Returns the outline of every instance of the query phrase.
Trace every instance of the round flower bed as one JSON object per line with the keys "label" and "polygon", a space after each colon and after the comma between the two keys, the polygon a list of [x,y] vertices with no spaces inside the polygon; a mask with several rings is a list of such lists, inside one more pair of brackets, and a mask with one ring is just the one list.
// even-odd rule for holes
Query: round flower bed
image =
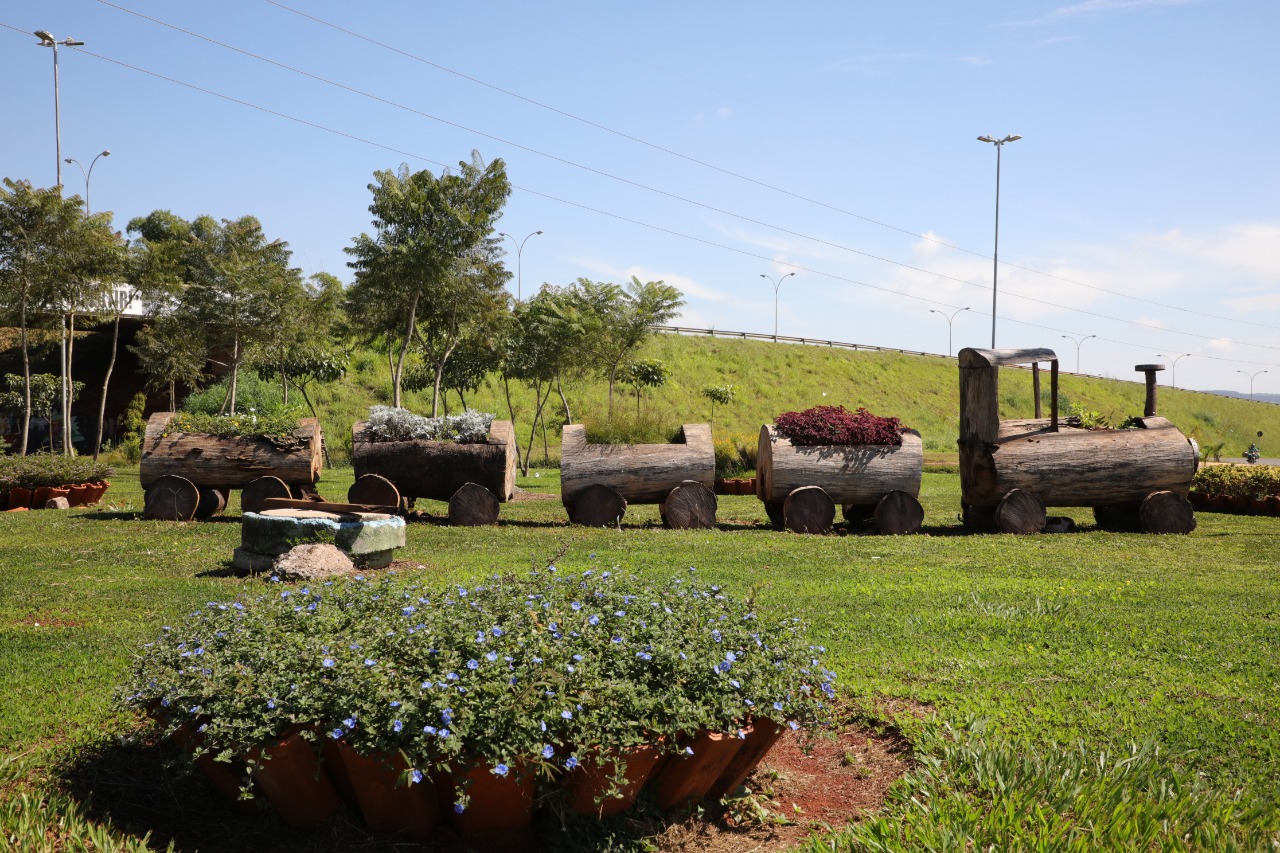
{"label": "round flower bed", "polygon": [[[724,738],[747,744],[755,732],[775,739],[781,730],[822,722],[834,675],[822,666],[819,649],[803,641],[801,622],[758,614],[754,604],[687,576],[661,586],[606,571],[562,572],[553,567],[523,576],[496,576],[477,586],[429,589],[395,575],[297,588],[281,584],[262,596],[210,603],[145,646],[125,693],[127,702],[154,714],[200,758],[214,757],[226,768],[241,768],[261,787],[282,746],[299,737],[317,749],[330,746],[379,761],[394,773],[401,789],[436,782],[459,821],[468,820],[473,798],[490,797],[488,781],[507,782],[529,816],[534,786],[564,788],[568,798],[582,803],[582,778],[593,773],[606,784],[590,801],[604,812],[615,798],[634,797],[645,780],[626,779],[628,757],[653,769],[659,803],[668,807],[696,800],[746,777],[751,750],[734,749],[696,785],[673,777],[699,753],[720,755]],[[334,781],[340,792],[352,782],[340,771]]]}

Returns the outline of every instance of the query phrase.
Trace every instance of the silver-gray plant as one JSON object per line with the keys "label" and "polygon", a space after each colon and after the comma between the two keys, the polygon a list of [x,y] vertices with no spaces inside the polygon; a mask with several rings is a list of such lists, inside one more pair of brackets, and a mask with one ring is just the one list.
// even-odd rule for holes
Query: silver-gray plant
{"label": "silver-gray plant", "polygon": [[430,418],[414,414],[402,408],[377,405],[371,407],[366,433],[375,441],[387,441],[419,439],[465,443],[478,443],[487,440],[489,429],[496,415],[468,409],[461,415]]}

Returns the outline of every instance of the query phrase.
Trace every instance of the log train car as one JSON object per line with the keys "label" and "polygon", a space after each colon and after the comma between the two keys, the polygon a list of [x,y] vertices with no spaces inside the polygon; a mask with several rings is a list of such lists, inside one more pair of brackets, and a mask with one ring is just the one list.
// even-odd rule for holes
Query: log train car
{"label": "log train car", "polygon": [[[1153,533],[1187,533],[1195,528],[1195,515],[1186,497],[1198,463],[1198,449],[1168,420],[1155,415],[1155,372],[1161,365],[1140,365],[1136,368],[1147,375],[1147,400],[1144,413],[1130,429],[1089,430],[1070,426],[1060,420],[1058,405],[1058,357],[1050,349],[964,349],[959,353],[960,421],[959,449],[963,520],[972,529],[1022,533],[1040,532],[1046,525],[1045,507],[1092,507],[1099,526],[1110,529],[1136,529]],[[998,378],[1001,365],[1032,365],[1037,410],[1035,419],[1000,420]],[[1051,370],[1050,418],[1040,418],[1039,363],[1048,362]]]}

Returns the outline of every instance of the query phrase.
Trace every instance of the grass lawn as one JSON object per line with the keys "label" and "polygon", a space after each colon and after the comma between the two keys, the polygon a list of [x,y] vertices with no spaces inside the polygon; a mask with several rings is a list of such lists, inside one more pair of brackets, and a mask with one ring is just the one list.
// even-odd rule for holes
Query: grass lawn
{"label": "grass lawn", "polygon": [[[927,472],[923,489],[927,535],[903,537],[799,536],[768,531],[762,505],[753,497],[721,497],[717,531],[681,532],[660,529],[656,506],[630,507],[622,532],[568,527],[559,500],[556,470],[519,480],[528,491],[557,497],[502,506],[503,525],[489,530],[413,524],[400,555],[443,583],[544,564],[558,554],[561,567],[613,566],[662,578],[695,566],[703,577],[741,591],[758,585],[763,605],[804,616],[814,642],[826,645],[843,694],[866,715],[903,728],[922,762],[878,818],[856,830],[825,833],[812,849],[1164,849],[1280,850],[1280,519],[1201,513],[1197,532],[1180,538],[1093,532],[1088,511],[1071,511],[1086,533],[1024,537],[958,534],[959,477]],[[101,509],[0,515],[0,753],[11,759],[0,773],[0,836],[11,842],[32,817],[19,798],[74,812],[75,804],[54,793],[76,755],[137,730],[139,721],[114,709],[112,694],[138,645],[191,609],[262,583],[233,576],[228,561],[241,533],[234,512],[213,521],[185,524],[143,521],[136,468],[119,471]],[[327,471],[320,491],[340,499],[352,479],[350,470]],[[93,829],[127,846],[132,829],[118,826]],[[927,709],[923,719],[894,708]]]}

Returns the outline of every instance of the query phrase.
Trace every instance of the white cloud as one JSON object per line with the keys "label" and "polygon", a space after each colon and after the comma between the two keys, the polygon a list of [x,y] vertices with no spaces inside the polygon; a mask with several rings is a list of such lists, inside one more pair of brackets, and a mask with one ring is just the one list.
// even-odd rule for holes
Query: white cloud
{"label": "white cloud", "polygon": [[721,107],[716,112],[716,117],[720,119],[729,119],[733,114],[731,107]]}
{"label": "white cloud", "polygon": [[1185,6],[1202,2],[1202,0],[1084,0],[1086,1],[1057,8],[1038,18],[1020,21],[1012,21],[1003,23],[998,26],[1012,27],[1034,26],[1087,17],[1096,18],[1111,14]]}

